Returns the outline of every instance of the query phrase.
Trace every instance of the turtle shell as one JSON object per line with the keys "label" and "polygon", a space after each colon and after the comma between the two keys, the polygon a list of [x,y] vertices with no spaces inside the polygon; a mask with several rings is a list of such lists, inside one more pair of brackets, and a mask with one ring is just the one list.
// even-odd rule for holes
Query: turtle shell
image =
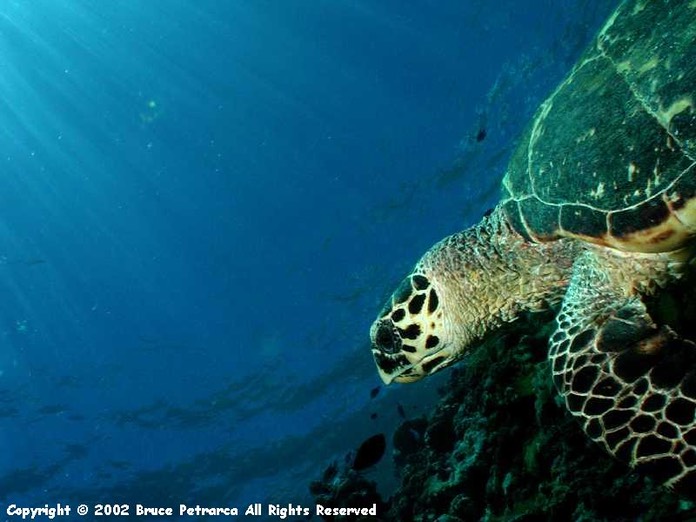
{"label": "turtle shell", "polygon": [[563,237],[571,237],[628,251],[651,252],[677,249],[696,233],[696,2],[688,0],[644,0],[624,2],[606,24],[593,44],[563,82],[541,106],[512,157],[503,182],[502,207],[513,227],[531,241],[548,241]]}

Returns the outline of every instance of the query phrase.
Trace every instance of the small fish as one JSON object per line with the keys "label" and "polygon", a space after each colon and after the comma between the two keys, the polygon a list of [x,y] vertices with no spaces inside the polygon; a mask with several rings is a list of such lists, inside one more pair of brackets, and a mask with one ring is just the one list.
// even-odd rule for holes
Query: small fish
{"label": "small fish", "polygon": [[358,449],[354,459],[353,460],[352,468],[356,471],[360,471],[368,468],[378,463],[384,455],[386,448],[386,439],[384,433],[380,433],[370,437],[363,442]]}
{"label": "small fish", "polygon": [[377,386],[373,388],[370,393],[370,398],[373,399],[379,394],[381,387],[379,386]]}
{"label": "small fish", "polygon": [[46,263],[46,260],[42,259],[29,259],[24,261],[25,266],[33,266]]}
{"label": "small fish", "polygon": [[376,420],[378,418],[378,414],[376,413],[372,413],[370,416],[370,417],[372,420]]}
{"label": "small fish", "polygon": [[481,112],[478,119],[478,127],[477,125],[478,130],[475,137],[476,142],[480,143],[486,138],[487,134],[487,116],[485,113]]}
{"label": "small fish", "polygon": [[397,411],[399,415],[402,419],[406,419],[406,416],[405,411],[401,403],[398,403],[397,406]]}

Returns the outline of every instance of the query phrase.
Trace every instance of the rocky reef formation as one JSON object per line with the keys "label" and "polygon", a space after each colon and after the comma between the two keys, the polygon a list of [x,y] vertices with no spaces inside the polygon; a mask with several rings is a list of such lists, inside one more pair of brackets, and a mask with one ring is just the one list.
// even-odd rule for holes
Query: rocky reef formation
{"label": "rocky reef formation", "polygon": [[[540,520],[577,521],[696,520],[696,503],[681,492],[670,491],[613,459],[587,437],[559,400],[551,382],[546,356],[549,329],[548,318],[539,316],[533,331],[501,339],[480,349],[452,370],[448,386],[443,390],[440,402],[428,417],[405,420],[392,435],[392,453],[400,479],[401,487],[388,499],[379,498],[376,485],[354,471],[333,467],[311,486],[312,495],[322,504],[335,506],[378,505],[379,521],[533,521]],[[690,301],[694,282],[690,280],[652,303],[655,315],[694,340],[696,308]]]}

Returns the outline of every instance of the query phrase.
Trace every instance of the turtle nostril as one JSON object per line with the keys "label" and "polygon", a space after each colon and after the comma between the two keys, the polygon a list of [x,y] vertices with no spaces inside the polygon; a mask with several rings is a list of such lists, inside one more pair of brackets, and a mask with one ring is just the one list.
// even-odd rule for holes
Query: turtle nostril
{"label": "turtle nostril", "polygon": [[374,342],[377,348],[381,351],[388,354],[397,353],[401,348],[401,342],[399,337],[395,333],[390,322],[382,322],[377,329]]}

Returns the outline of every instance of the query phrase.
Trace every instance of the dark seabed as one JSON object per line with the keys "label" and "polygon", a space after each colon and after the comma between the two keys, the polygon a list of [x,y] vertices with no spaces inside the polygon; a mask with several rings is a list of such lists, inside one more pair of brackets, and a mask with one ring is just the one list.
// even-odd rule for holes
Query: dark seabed
{"label": "dark seabed", "polygon": [[26,506],[95,504],[237,506],[242,512],[249,503],[315,505],[308,487],[333,460],[340,463],[371,435],[386,434],[385,455],[368,454],[365,476],[378,482],[383,496],[394,489],[392,433],[402,421],[429,413],[437,401],[437,388],[450,381],[447,373],[416,386],[381,388],[368,347],[368,327],[387,296],[424,250],[444,236],[474,223],[499,199],[498,186],[515,140],[538,105],[578,57],[616,2],[587,0],[473,1],[170,0],[166,1],[7,1],[0,5],[0,290],[0,514],[11,504]]}

